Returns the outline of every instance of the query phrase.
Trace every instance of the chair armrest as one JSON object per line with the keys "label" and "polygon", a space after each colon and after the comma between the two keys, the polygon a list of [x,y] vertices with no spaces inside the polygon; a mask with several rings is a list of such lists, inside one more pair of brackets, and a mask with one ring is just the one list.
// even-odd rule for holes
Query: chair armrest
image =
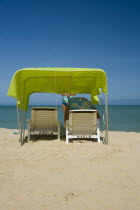
{"label": "chair armrest", "polygon": [[66,120],[66,130],[68,130],[69,120]]}

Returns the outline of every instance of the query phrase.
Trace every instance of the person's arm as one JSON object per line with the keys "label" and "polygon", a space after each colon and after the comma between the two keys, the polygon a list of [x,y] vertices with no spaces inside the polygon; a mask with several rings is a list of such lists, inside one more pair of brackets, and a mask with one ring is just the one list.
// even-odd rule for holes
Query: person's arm
{"label": "person's arm", "polygon": [[77,94],[65,93],[60,94],[63,96],[68,96],[68,97],[76,95]]}

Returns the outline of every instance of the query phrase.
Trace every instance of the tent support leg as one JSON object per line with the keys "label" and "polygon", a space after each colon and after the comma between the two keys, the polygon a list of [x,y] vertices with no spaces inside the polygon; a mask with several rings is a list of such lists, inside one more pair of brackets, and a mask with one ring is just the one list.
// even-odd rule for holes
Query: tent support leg
{"label": "tent support leg", "polygon": [[17,107],[17,111],[18,123],[20,138],[21,147],[23,144],[25,132],[25,128],[26,116],[26,112],[22,110]]}
{"label": "tent support leg", "polygon": [[105,94],[105,144],[108,145],[108,96],[109,95]]}

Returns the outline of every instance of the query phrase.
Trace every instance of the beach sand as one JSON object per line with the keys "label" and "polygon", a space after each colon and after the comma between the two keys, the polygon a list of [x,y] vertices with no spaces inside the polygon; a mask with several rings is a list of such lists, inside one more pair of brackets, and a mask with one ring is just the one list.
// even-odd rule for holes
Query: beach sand
{"label": "beach sand", "polygon": [[140,152],[140,133],[128,132],[109,132],[109,145],[107,146],[102,143],[99,144],[95,142],[87,141],[75,141],[66,145],[64,139],[61,141],[51,139],[47,140],[43,136],[37,141],[35,140],[24,144],[21,148],[19,140],[19,135],[13,134],[13,130],[1,128],[0,131],[0,209],[3,210],[29,210],[45,210],[43,209],[52,210],[139,210],[140,208]]}

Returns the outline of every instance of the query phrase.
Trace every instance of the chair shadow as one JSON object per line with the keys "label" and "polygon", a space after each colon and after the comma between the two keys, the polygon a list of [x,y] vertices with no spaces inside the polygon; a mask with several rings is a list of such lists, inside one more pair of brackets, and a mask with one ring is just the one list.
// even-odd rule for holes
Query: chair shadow
{"label": "chair shadow", "polygon": [[[57,140],[57,136],[55,135],[31,135],[30,140],[30,141],[34,142],[41,141],[53,141]],[[69,142],[72,143],[77,142],[81,143],[85,143],[87,141],[95,143],[97,143],[97,139],[90,139],[88,138],[80,139],[74,138],[76,139],[69,139]],[[66,141],[66,137],[67,136],[63,135],[60,137],[60,141],[66,142],[64,141]],[[26,135],[25,137],[22,145],[26,144],[27,142],[28,144],[28,138]],[[102,136],[100,139],[103,143],[104,145],[105,143],[104,139]]]}
{"label": "chair shadow", "polygon": [[[69,139],[69,142],[72,143],[76,142],[83,143],[89,142],[96,143],[97,143],[97,139],[95,139],[91,138],[93,139],[86,138],[80,139],[74,138],[76,139]],[[102,140],[101,139],[101,141],[102,141]]]}

